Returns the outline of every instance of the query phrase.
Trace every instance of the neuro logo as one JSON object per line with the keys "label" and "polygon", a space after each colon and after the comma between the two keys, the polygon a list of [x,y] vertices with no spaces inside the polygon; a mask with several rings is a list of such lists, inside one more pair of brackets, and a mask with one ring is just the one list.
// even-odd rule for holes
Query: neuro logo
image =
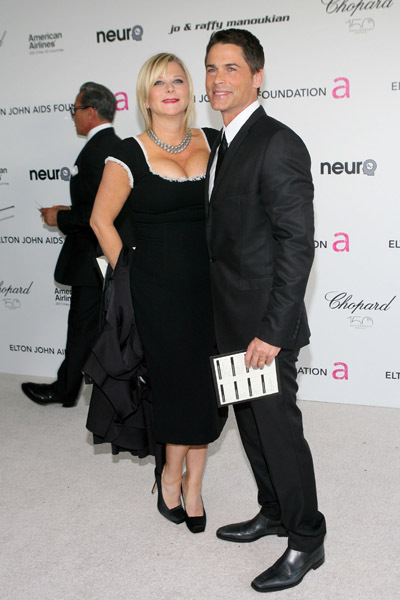
{"label": "neuro logo", "polygon": [[3,35],[0,38],[0,48],[3,45],[4,39],[6,35],[7,31],[4,31]]}
{"label": "neuro logo", "polygon": [[60,170],[60,176],[63,181],[69,181],[71,176],[70,168],[64,167]]}
{"label": "neuro logo", "polygon": [[69,181],[71,176],[71,170],[67,167],[63,167],[60,169],[38,169],[40,170],[31,169],[29,172],[29,176],[31,181],[35,181],[42,180],[40,181],[49,180],[56,180]]}
{"label": "neuro logo", "polygon": [[338,161],[333,163],[325,162],[321,162],[320,167],[320,175],[329,175],[333,174],[338,175],[342,174],[353,175],[358,175],[362,173],[368,176],[374,176],[378,165],[374,159],[368,159],[364,161],[343,162],[343,163]]}
{"label": "neuro logo", "polygon": [[364,160],[363,169],[363,173],[366,175],[370,176],[374,176],[376,168],[377,168],[377,164],[373,159],[369,159],[365,161]]}
{"label": "neuro logo", "polygon": [[140,41],[142,40],[143,32],[143,27],[139,25],[137,25],[132,28],[132,39],[135,40]]}
{"label": "neuro logo", "polygon": [[137,41],[141,41],[143,36],[144,30],[141,25],[134,25],[136,26],[121,29],[104,31],[96,31],[96,39],[97,43],[102,43],[118,41],[127,41],[132,40]]}

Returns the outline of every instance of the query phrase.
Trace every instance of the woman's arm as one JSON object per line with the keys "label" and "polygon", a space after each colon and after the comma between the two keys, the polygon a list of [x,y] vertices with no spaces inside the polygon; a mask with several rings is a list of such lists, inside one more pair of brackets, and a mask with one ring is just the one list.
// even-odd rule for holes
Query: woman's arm
{"label": "woman's arm", "polygon": [[122,241],[114,225],[114,221],[118,215],[131,191],[128,174],[124,168],[115,162],[109,161],[105,166],[102,179],[96,197],[90,221],[91,226],[108,261],[113,269],[116,263],[122,247]]}

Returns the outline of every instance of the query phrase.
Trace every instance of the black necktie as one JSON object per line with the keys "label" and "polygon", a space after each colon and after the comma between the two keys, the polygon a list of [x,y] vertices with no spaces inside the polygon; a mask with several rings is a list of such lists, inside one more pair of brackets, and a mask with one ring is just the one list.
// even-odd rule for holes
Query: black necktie
{"label": "black necktie", "polygon": [[216,178],[221,165],[225,154],[228,147],[227,141],[225,135],[225,133],[223,133],[222,137],[218,151],[218,155],[215,172],[215,178]]}

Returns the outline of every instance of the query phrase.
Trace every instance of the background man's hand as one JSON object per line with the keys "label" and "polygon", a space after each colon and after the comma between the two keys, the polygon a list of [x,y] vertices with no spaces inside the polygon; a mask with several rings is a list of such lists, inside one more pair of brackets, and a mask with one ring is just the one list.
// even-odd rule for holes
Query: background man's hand
{"label": "background man's hand", "polygon": [[59,210],[69,210],[70,206],[58,205],[52,207],[44,208],[40,208],[41,213],[43,222],[50,226],[57,226],[57,214]]}

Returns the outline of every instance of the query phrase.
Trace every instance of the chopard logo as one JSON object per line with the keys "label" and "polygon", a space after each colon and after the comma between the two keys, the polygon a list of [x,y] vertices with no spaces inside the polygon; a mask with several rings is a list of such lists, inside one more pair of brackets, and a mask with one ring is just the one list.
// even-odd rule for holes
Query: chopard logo
{"label": "chopard logo", "polygon": [[370,301],[366,302],[364,299],[357,301],[353,299],[353,295],[346,292],[340,292],[332,291],[325,294],[325,298],[328,303],[329,308],[332,310],[342,310],[349,311],[353,314],[357,311],[378,311],[385,312],[390,310],[392,304],[396,298],[396,296],[394,296],[388,301],[382,303],[377,301]]}
{"label": "chopard logo", "polygon": [[321,2],[326,8],[326,13],[330,14],[345,13],[349,14],[353,16],[359,11],[375,10],[380,8],[383,9],[390,8],[393,4],[393,0],[361,0],[354,2],[347,0],[321,0]]}
{"label": "chopard logo", "polygon": [[33,281],[31,281],[29,285],[27,287],[23,288],[22,286],[4,285],[4,281],[0,281],[0,294],[6,297],[10,294],[15,295],[20,294],[26,295],[30,293],[32,285],[33,285]]}

